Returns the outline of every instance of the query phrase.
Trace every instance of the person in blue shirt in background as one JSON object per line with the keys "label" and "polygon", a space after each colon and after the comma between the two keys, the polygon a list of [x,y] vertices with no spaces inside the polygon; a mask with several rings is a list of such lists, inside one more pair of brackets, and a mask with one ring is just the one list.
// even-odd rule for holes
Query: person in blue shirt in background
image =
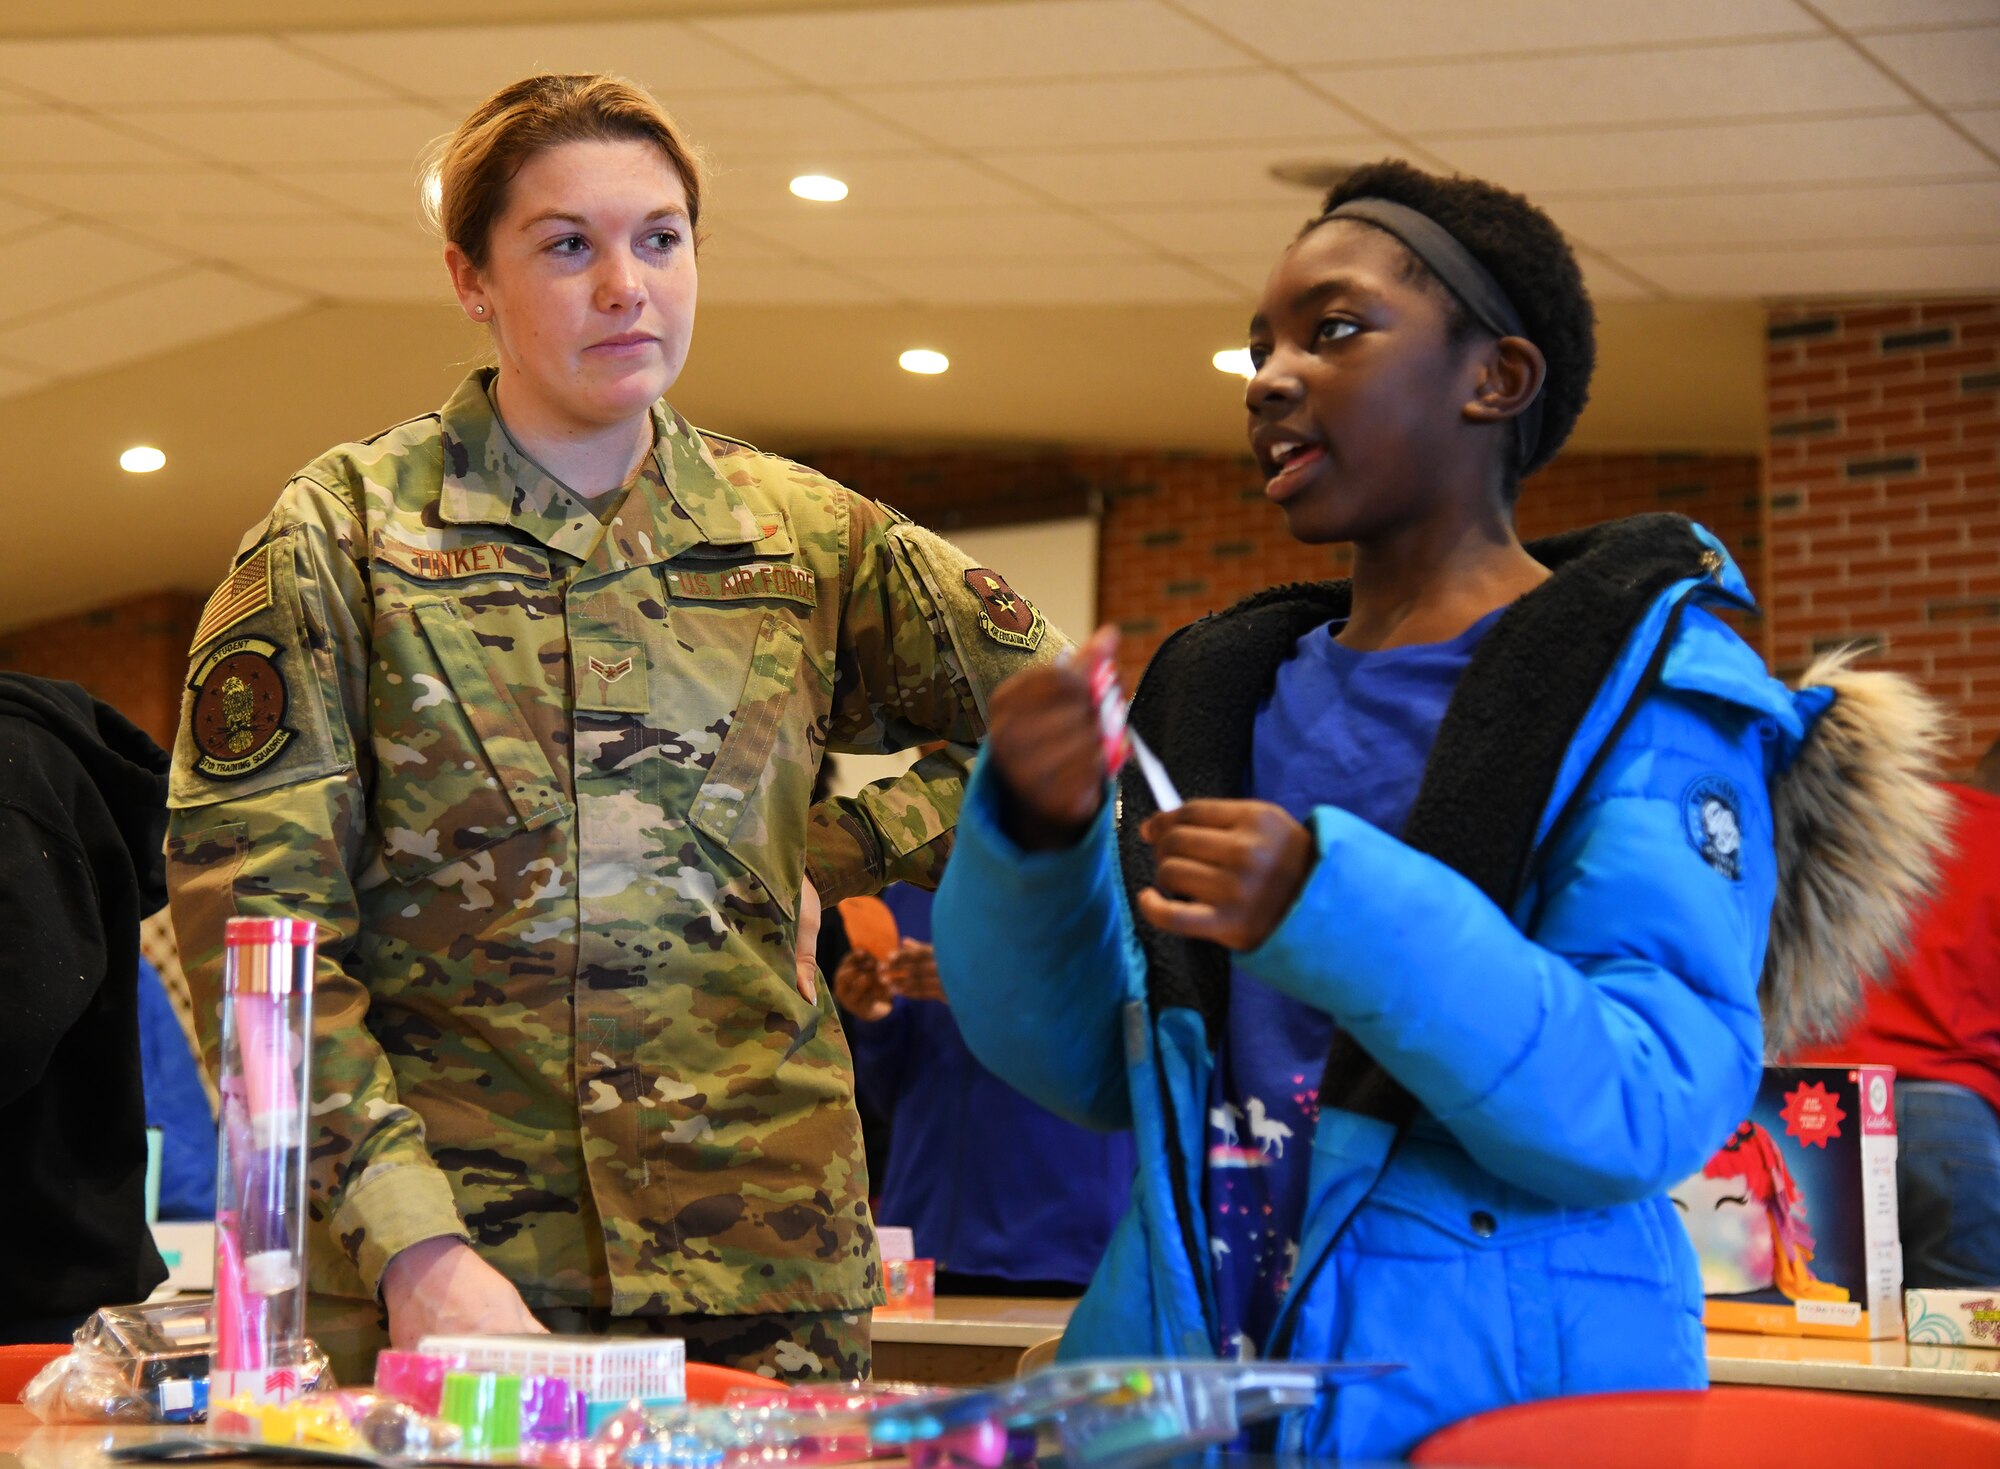
{"label": "person in blue shirt in background", "polygon": [[1023,1096],[980,1064],[966,1048],[938,982],[931,928],[932,893],[900,883],[882,893],[902,937],[902,947],[885,962],[852,948],[835,969],[834,990],[845,1012],[861,1101],[889,1120],[886,1168],[876,1182],[878,1223],[912,1228],[917,1256],[937,1261],[939,1293],[965,1295],[1076,1296],[1087,1283],[1130,1199],[1135,1157],[1130,1132],[1095,1132],[1058,1117]]}
{"label": "person in blue shirt in background", "polygon": [[1666,1189],[1702,1164],[1749,1108],[1766,1044],[1838,1026],[1930,877],[1937,713],[1905,682],[1823,660],[1795,694],[1714,613],[1751,600],[1722,544],[1681,516],[1647,515],[1523,545],[1512,516],[1521,481],[1556,455],[1584,406],[1594,360],[1594,315],[1572,252],[1545,213],[1496,186],[1385,161],[1350,174],[1275,263],[1250,326],[1249,438],[1271,500],[1301,542],[1354,544],[1352,580],[1273,588],[1174,634],[1151,662],[1129,717],[1188,800],[1164,812],[1131,766],[1110,786],[1087,671],[1116,648],[1107,628],[1070,665],[1021,674],[998,689],[937,905],[938,963],[972,1053],[1040,1103],[1083,1124],[1134,1128],[1141,1165],[1133,1202],[1064,1337],[1059,1356],[1281,1357],[1404,1364],[1282,1420],[1275,1447],[1359,1459],[1399,1458],[1439,1427],[1491,1407],[1559,1394],[1704,1385],[1700,1273]]}
{"label": "person in blue shirt in background", "polygon": [[162,1132],[158,1217],[167,1221],[212,1219],[215,1214],[217,1135],[214,1115],[200,1077],[196,1056],[159,972],[143,955],[138,961],[138,1004],[140,1051],[146,1125]]}

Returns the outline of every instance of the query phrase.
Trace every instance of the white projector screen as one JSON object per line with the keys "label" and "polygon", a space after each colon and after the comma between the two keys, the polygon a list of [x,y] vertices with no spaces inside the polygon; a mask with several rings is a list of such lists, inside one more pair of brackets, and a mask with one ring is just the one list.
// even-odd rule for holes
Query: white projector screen
{"label": "white projector screen", "polygon": [[[1095,626],[1097,603],[1098,522],[1090,516],[1070,519],[952,532],[948,537],[979,564],[996,571],[1039,608],[1049,623],[1079,643]],[[915,759],[914,750],[887,756],[839,755],[831,787],[835,795],[852,795],[864,785],[903,773]]]}

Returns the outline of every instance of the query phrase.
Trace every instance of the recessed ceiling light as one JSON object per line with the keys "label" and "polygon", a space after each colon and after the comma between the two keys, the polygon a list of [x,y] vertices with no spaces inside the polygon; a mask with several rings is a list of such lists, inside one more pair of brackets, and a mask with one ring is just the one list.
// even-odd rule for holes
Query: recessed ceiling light
{"label": "recessed ceiling light", "polygon": [[789,183],[790,192],[799,198],[815,202],[829,203],[843,201],[849,194],[848,186],[841,180],[826,175],[808,174],[795,177]]}
{"label": "recessed ceiling light", "polygon": [[120,468],[128,472],[138,474],[154,472],[162,468],[167,460],[163,451],[151,446],[136,446],[123,452],[119,459]]}
{"label": "recessed ceiling light", "polygon": [[1256,374],[1248,347],[1217,351],[1212,358],[1212,365],[1219,371],[1240,376],[1248,380]]}
{"label": "recessed ceiling light", "polygon": [[949,359],[942,353],[927,349],[912,349],[902,352],[899,358],[899,365],[908,372],[924,375],[935,375],[944,373],[950,367]]}

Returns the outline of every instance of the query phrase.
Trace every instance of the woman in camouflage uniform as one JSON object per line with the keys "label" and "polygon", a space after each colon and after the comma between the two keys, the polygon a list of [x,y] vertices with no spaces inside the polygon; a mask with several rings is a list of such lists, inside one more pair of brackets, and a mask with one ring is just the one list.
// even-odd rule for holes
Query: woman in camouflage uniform
{"label": "woman in camouflage uniform", "polygon": [[[690,1356],[796,1376],[865,1374],[878,1273],[847,1044],[809,966],[819,904],[901,879],[936,884],[989,685],[1060,641],[1001,579],[901,517],[799,466],[692,427],[661,400],[686,359],[694,312],[701,171],[672,123],[647,94],[610,78],[538,76],[484,102],[447,142],[438,172],[445,255],[462,310],[490,329],[498,366],[470,374],[443,409],[330,451],[299,472],[242,547],[198,628],[171,780],[174,925],[205,1015],[213,1016],[223,920],[233,913],[310,916],[320,927],[310,1258],[321,1335],[341,1343],[333,1296],[403,1346],[437,1330],[644,1329],[687,1337]],[[809,806],[824,749],[894,750],[931,738],[956,742],[893,785]]]}

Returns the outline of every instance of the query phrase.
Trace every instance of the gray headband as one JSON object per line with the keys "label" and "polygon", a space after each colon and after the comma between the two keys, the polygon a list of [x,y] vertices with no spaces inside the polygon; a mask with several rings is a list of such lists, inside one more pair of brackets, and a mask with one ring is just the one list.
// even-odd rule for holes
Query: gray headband
{"label": "gray headband", "polygon": [[[1383,198],[1362,197],[1345,202],[1323,217],[1327,219],[1356,219],[1378,227],[1401,241],[1460,301],[1480,325],[1498,336],[1528,337],[1516,308],[1494,277],[1450,232],[1420,211]],[[1544,406],[1539,387],[1535,397],[1515,419],[1519,439],[1521,467],[1531,462],[1539,439]]]}

